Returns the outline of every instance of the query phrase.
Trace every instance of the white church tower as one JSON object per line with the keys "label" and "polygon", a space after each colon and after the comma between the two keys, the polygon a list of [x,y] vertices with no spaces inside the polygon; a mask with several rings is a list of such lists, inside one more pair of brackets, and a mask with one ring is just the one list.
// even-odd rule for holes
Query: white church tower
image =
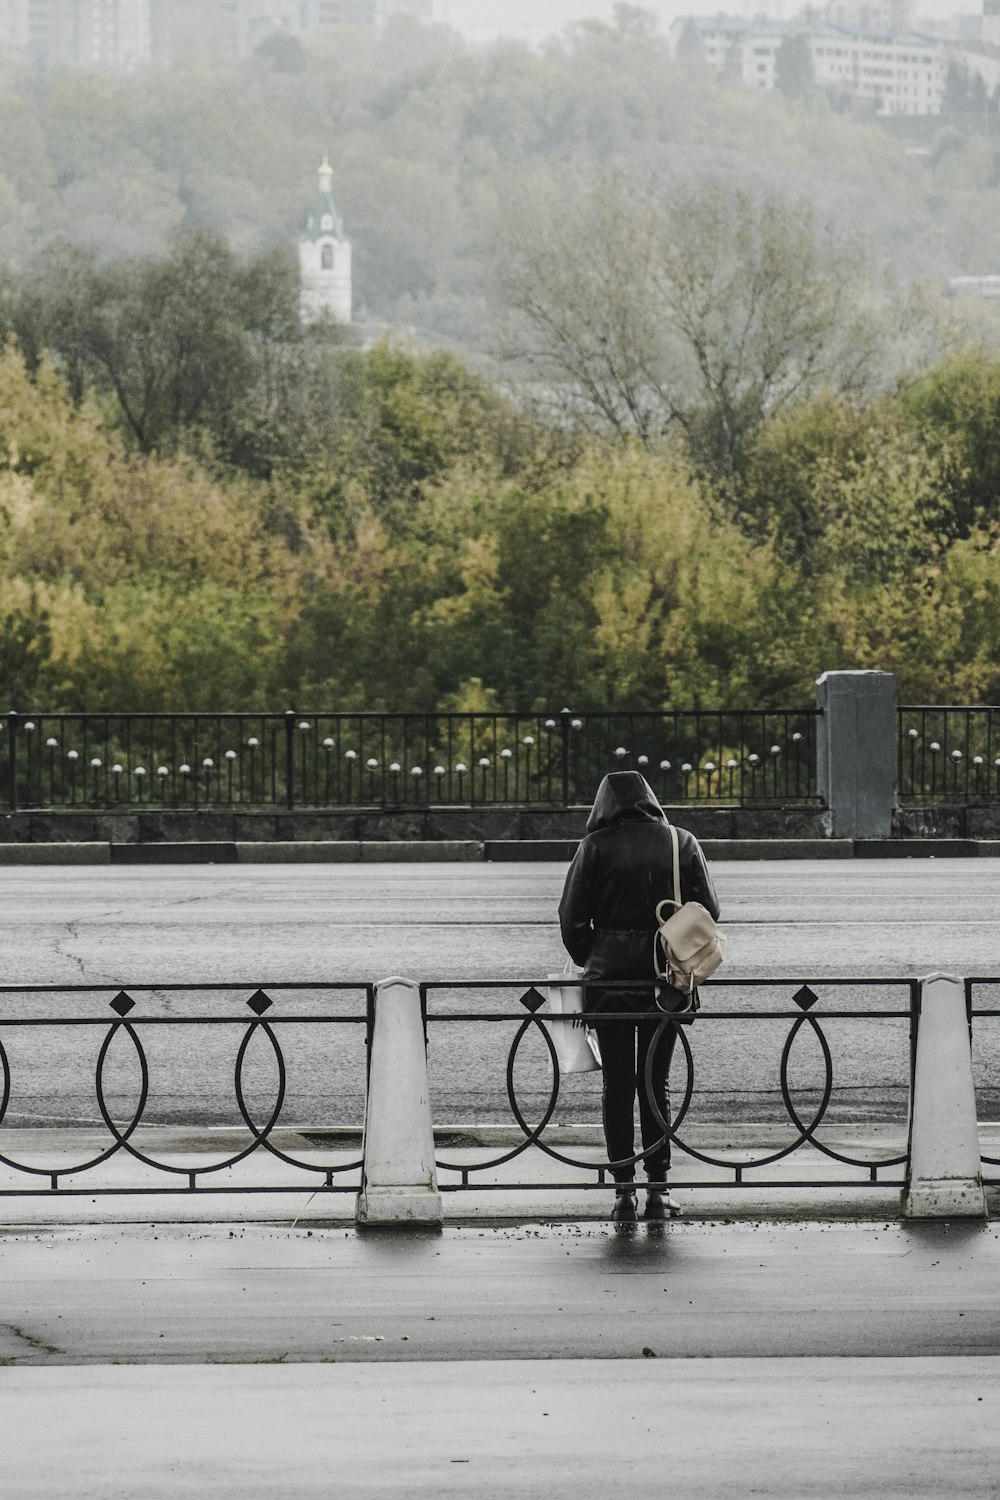
{"label": "white church tower", "polygon": [[300,297],[300,313],[303,323],[317,322],[325,315],[344,325],[352,321],[352,250],[332,197],[332,168],[325,157],[319,171],[319,196],[299,245],[301,290]]}

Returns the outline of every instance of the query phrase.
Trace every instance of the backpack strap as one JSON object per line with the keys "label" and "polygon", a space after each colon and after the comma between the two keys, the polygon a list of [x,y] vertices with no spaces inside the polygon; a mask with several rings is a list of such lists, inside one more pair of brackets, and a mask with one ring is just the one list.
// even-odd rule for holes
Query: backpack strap
{"label": "backpack strap", "polygon": [[[671,904],[678,912],[683,904],[682,899],[680,873],[679,842],[676,827],[671,823],[669,827],[672,849],[673,899],[661,901],[656,908],[656,916],[658,925],[667,919],[662,914],[662,908]],[[667,961],[666,950],[658,926],[653,938],[653,952],[654,970],[658,978],[666,979],[666,967]],[[664,968],[662,972],[657,964],[657,946],[658,940],[663,950]]]}

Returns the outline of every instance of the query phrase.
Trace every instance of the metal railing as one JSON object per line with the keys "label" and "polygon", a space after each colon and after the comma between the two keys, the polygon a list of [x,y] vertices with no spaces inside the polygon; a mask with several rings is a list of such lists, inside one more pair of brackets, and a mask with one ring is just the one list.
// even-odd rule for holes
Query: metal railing
{"label": "metal railing", "polygon": [[[657,1037],[678,1033],[669,1085],[656,1103],[650,1048],[641,1085],[664,1131],[630,1157],[611,1162],[601,1142],[601,1089],[594,1075],[561,1075],[552,1027],[573,1023],[540,1012],[549,980],[431,981],[420,986],[441,1191],[594,1190],[670,1143],[674,1184],[710,1192],[747,1188],[904,1188],[909,1172],[909,1111],[920,1010],[919,979],[843,977],[715,979],[701,988],[702,1008],[693,1020],[657,1017]],[[0,986],[0,1197],[84,1195],[355,1193],[361,1180],[360,1140],[376,1001],[373,983],[242,984]],[[1000,976],[964,981],[974,1063],[985,1080],[977,1090],[979,1120],[998,1119]],[[189,1133],[206,1125],[224,1126],[217,1152],[192,1144]],[[524,1173],[531,1152],[540,1152],[567,1172]],[[1000,1186],[1000,1157],[983,1154],[987,1185]],[[601,1025],[629,1025],[649,1012],[602,1015]],[[344,1027],[353,1028],[357,1046],[344,1047]],[[635,988],[603,981],[602,990]]]}
{"label": "metal railing", "polygon": [[470,806],[569,806],[589,803],[600,778],[611,769],[639,769],[665,804],[816,804],[816,709],[606,714],[563,711],[557,713],[491,714],[298,713],[268,714],[7,714],[0,722],[0,805],[6,809],[319,808]]}
{"label": "metal railing", "polygon": [[[584,1158],[552,1142],[567,1110],[575,1121],[600,1121],[600,1091],[587,1075],[562,1076],[548,1026],[571,1022],[549,1021],[539,1013],[545,986],[516,981],[422,984],[432,1096],[436,1094],[435,1120],[446,1114],[456,1048],[447,1041],[451,1029],[478,1027],[477,1046],[493,1056],[517,1139],[508,1149],[462,1161],[443,1156],[437,1161],[441,1191],[599,1189],[620,1168],[629,1168],[671,1142],[676,1168],[679,1151],[707,1172],[675,1179],[686,1189],[809,1187],[905,1187],[909,1165],[908,1110],[915,1054],[919,988],[917,979],[842,978],[799,980],[774,978],[714,980],[701,988],[702,1010],[690,1024],[663,1015],[659,1030],[676,1027],[678,1036],[671,1073],[682,1070],[683,1085],[667,1094],[667,1120],[652,1097],[649,1048],[644,1087],[664,1130],[659,1142],[613,1164],[600,1146]],[[696,1142],[697,1118],[716,1126],[740,1116],[739,1099],[749,1100],[754,1122],[788,1127],[788,1140],[750,1153]],[[836,1134],[834,1115],[853,1125],[860,1114],[888,1130],[901,1149],[851,1151],[821,1138],[821,1131]],[[580,1175],[564,1182],[512,1180],[507,1170],[530,1149],[536,1149]],[[873,1076],[866,1082],[836,1076],[830,1027],[850,1029],[844,1069],[856,1070],[860,1036],[870,1052]],[[783,1177],[772,1169],[807,1150],[812,1167],[832,1163],[826,1172]],[[770,1032],[772,1082],[768,1086],[753,1064]],[[650,1017],[648,1012],[602,1017],[602,1023],[623,1024]],[[796,1059],[805,1042],[813,1046],[812,1060]],[[470,1008],[468,998],[479,995],[485,1004]],[[603,983],[602,991],[635,986]],[[726,1027],[731,1033],[727,1057],[724,1043]]]}
{"label": "metal railing", "polygon": [[899,799],[915,803],[951,802],[964,804],[1000,802],[1000,707],[924,706],[903,706],[899,710],[897,786]]}
{"label": "metal railing", "polygon": [[[364,983],[268,984],[265,988],[230,983],[194,985],[66,986],[0,986],[0,1197],[59,1195],[302,1193],[303,1183],[314,1192],[357,1192],[361,1161],[359,1155],[375,987]],[[162,1150],[165,1125],[191,1128],[207,1121],[243,1138],[206,1165],[181,1148]],[[145,1180],[138,1182],[99,1169],[121,1167],[123,1160]],[[351,1052],[343,1047],[343,1027],[355,1027],[360,1045]],[[289,1107],[318,1116],[318,1128],[288,1116]],[[279,1181],[262,1173],[263,1157],[282,1165]],[[289,1147],[304,1137],[311,1148],[308,1159]],[[306,1070],[313,1081],[305,1088],[293,1076]],[[298,1002],[295,1012],[277,1008],[289,999]]]}
{"label": "metal railing", "polygon": [[[965,979],[965,998],[970,1030],[974,1077],[976,1084],[977,1117],[980,1122],[1000,1123],[1000,1089],[980,1082],[978,1076],[984,1071],[988,1053],[994,1078],[1000,1057],[1000,1029],[995,1025],[1000,1019],[1000,976],[992,977],[969,977]],[[981,1152],[984,1186],[1000,1187],[1000,1158]]]}

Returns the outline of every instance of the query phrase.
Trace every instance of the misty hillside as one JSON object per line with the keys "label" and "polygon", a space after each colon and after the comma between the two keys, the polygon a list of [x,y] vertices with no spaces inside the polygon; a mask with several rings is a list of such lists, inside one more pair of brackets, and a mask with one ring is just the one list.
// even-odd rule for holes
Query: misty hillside
{"label": "misty hillside", "polygon": [[493,273],[499,230],[549,188],[619,169],[648,186],[670,178],[726,177],[813,198],[823,222],[839,234],[856,225],[866,229],[878,256],[912,278],[1000,271],[1000,144],[950,121],[913,122],[924,134],[908,140],[880,126],[839,117],[823,102],[810,105],[725,89],[709,73],[670,62],[665,40],[635,19],[623,28],[588,25],[538,55],[511,43],[474,53],[443,28],[393,27],[380,38],[339,32],[309,52],[291,44],[237,65],[111,77],[74,71],[34,75],[8,64],[0,76],[0,259],[28,269],[40,244],[60,235],[111,257],[161,254],[173,231],[184,223],[220,228],[239,254],[294,242],[315,191],[315,170],[324,151],[333,163],[335,196],[354,246],[356,305],[369,320],[408,325],[473,344],[483,335],[484,287]]}

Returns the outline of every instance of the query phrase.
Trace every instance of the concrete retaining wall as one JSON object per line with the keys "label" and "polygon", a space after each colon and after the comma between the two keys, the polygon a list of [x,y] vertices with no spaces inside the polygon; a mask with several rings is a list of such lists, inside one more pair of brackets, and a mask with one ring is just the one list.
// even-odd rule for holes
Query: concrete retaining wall
{"label": "concrete retaining wall", "polygon": [[[514,840],[578,840],[584,833],[589,807],[564,810],[540,810],[447,808],[382,812],[354,811],[249,812],[217,810],[107,812],[97,811],[31,811],[0,815],[0,844],[104,843],[115,845],[222,843],[254,844],[339,842],[363,844],[450,841],[487,843]],[[683,807],[667,809],[670,819],[703,839],[823,839],[824,829],[820,810]]]}
{"label": "concrete retaining wall", "polygon": [[[366,845],[452,842],[487,844],[577,841],[583,835],[589,809],[543,810],[441,808],[422,811],[375,812],[307,811],[290,813],[201,810],[179,811],[107,812],[87,810],[67,812],[31,811],[0,815],[0,849],[14,845],[83,845],[140,846],[209,844],[260,847],[270,844],[315,846],[319,844]],[[852,841],[827,838],[822,810],[797,808],[716,808],[681,806],[666,809],[672,821],[692,831],[704,844],[750,845],[760,841],[845,845]],[[892,841],[1000,841],[1000,807],[942,805],[928,808],[896,808],[892,823]],[[866,841],[872,853],[887,840]]]}

